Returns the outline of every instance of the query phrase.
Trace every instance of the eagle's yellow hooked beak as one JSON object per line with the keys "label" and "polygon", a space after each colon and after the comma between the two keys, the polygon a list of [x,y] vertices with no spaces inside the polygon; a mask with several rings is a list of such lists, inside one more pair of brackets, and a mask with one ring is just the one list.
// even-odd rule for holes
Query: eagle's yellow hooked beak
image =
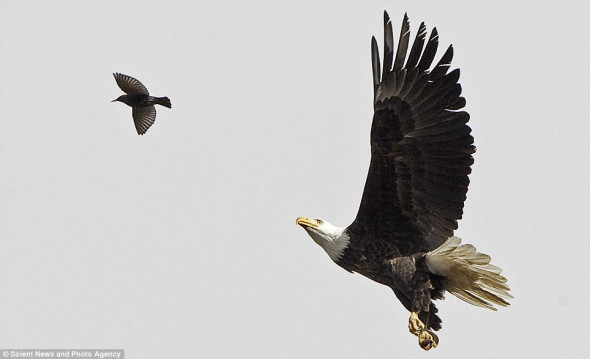
{"label": "eagle's yellow hooked beak", "polygon": [[296,220],[296,224],[301,226],[305,228],[306,227],[311,227],[315,228],[319,227],[319,226],[316,220],[304,217],[298,217]]}

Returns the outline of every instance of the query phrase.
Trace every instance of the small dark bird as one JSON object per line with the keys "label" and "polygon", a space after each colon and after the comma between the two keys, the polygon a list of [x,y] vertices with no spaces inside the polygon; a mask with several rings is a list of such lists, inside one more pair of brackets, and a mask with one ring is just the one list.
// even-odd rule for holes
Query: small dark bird
{"label": "small dark bird", "polygon": [[132,107],[132,114],[137,132],[140,135],[145,134],[155,121],[156,115],[156,110],[154,105],[156,104],[171,108],[171,103],[169,97],[156,97],[150,96],[146,87],[138,80],[130,76],[118,73],[113,74],[118,85],[126,94],[121,96],[110,102],[120,101]]}

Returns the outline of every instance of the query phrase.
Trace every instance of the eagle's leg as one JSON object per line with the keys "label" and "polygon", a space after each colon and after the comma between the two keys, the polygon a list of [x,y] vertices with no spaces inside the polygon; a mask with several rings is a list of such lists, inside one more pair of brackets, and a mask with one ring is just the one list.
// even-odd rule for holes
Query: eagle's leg
{"label": "eagle's leg", "polygon": [[438,336],[431,331],[426,329],[427,325],[420,320],[418,311],[412,311],[409,319],[409,323],[408,327],[410,332],[418,337],[418,341],[421,348],[425,350],[429,350],[438,346],[439,340]]}
{"label": "eagle's leg", "polygon": [[428,350],[437,346],[439,342],[438,338],[433,332],[429,330],[431,315],[435,316],[435,325],[431,328],[435,330],[440,329],[440,320],[435,314],[437,310],[435,306],[431,304],[431,294],[433,287],[428,272],[420,268],[416,268],[417,262],[413,257],[397,257],[389,261],[392,268],[392,279],[393,283],[401,284],[403,289],[399,291],[399,287],[393,286],[391,287],[398,298],[411,313],[409,320],[408,328],[411,333],[418,337],[419,344],[423,349]]}

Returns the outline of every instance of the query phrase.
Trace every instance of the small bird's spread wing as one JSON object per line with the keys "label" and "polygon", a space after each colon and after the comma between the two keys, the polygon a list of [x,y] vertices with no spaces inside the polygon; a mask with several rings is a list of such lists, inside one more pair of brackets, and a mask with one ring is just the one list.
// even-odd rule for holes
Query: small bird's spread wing
{"label": "small bird's spread wing", "polygon": [[130,76],[119,73],[115,73],[113,74],[118,85],[123,91],[129,95],[150,95],[147,89],[141,82],[134,78]]}
{"label": "small bird's spread wing", "polygon": [[425,47],[426,29],[422,22],[409,53],[408,48],[410,34],[408,18],[404,16],[397,52],[394,60],[393,33],[389,16],[385,13],[384,57],[382,74],[380,68],[379,52],[374,36],[372,42],[374,97],[374,115],[371,133],[371,162],[360,208],[353,226],[365,232],[376,234],[389,233],[398,239],[412,240],[417,235],[426,240],[427,250],[436,248],[452,235],[462,214],[473,160],[471,155],[475,151],[471,130],[466,124],[469,119],[468,113],[460,110],[466,105],[458,83],[459,69],[447,73],[453,54],[452,45],[448,48],[436,66],[430,70],[438,45],[438,33],[434,28]]}
{"label": "small bird's spread wing", "polygon": [[134,121],[135,126],[138,134],[141,135],[145,134],[150,127],[152,126],[155,121],[156,115],[156,111],[155,106],[151,106],[143,107],[132,107],[132,114]]}

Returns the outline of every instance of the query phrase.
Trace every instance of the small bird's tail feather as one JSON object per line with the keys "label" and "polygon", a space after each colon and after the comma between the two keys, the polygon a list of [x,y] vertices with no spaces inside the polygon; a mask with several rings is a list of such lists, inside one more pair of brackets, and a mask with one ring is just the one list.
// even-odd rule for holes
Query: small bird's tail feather
{"label": "small bird's tail feather", "polygon": [[154,97],[154,102],[157,104],[164,106],[168,108],[171,108],[171,102],[169,98],[167,97]]}
{"label": "small bird's tail feather", "polygon": [[453,236],[448,239],[438,248],[426,254],[426,263],[429,270],[434,274],[445,278],[446,283],[445,289],[460,299],[473,305],[495,310],[494,304],[500,306],[509,306],[507,300],[513,298],[508,292],[510,289],[506,283],[507,279],[501,275],[501,269],[491,264],[489,255],[476,252],[476,248],[469,244],[461,245],[461,239]]}

